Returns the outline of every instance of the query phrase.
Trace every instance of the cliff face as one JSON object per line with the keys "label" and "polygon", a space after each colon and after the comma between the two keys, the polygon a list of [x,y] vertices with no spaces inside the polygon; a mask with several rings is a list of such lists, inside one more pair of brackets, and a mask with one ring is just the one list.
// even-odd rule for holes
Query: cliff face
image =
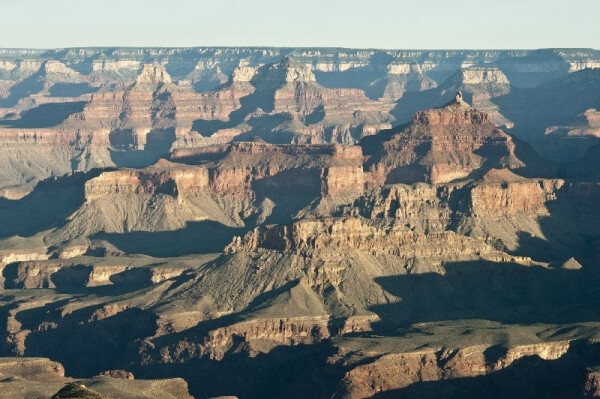
{"label": "cliff face", "polygon": [[[142,381],[141,380],[133,381],[133,378],[124,378],[101,376],[80,380],[75,383],[73,378],[65,376],[65,370],[62,364],[43,358],[0,358],[0,372],[5,379],[3,386],[3,395],[13,397],[25,397],[34,396],[58,398],[82,398],[99,399],[112,397],[116,395],[122,398],[139,398],[152,399],[156,398],[181,399],[191,399],[186,382],[181,379],[170,379]],[[108,371],[105,375],[109,375]]]}
{"label": "cliff face", "polygon": [[[2,164],[2,196],[17,197],[28,192],[36,182],[49,176],[107,166],[143,166],[151,164],[174,148],[189,148],[250,139],[256,135],[271,143],[326,143],[355,144],[362,138],[411,120],[415,112],[445,104],[458,89],[477,109],[486,112],[493,124],[513,129],[520,136],[541,138],[544,131],[583,131],[573,126],[576,115],[599,106],[593,95],[594,72],[587,69],[598,66],[598,53],[589,50],[499,51],[458,51],[444,52],[302,49],[199,48],[195,49],[73,49],[58,51],[1,50],[0,58],[0,137],[4,159],[27,159],[30,168],[7,161]],[[579,156],[591,145],[587,140],[563,141],[561,134],[542,138],[535,148],[555,160]],[[562,92],[571,99],[568,107],[553,108],[543,106],[552,96],[547,93],[562,80],[571,81],[573,76],[582,76],[581,80]],[[523,116],[523,108],[537,120],[534,127]],[[436,115],[429,113],[420,116],[435,121]]]}
{"label": "cliff face", "polygon": [[[30,107],[24,103],[27,93],[7,111],[6,127],[0,129],[0,138],[4,144],[5,159],[12,157],[21,159],[30,158],[31,167],[22,170],[12,162],[6,162],[4,172],[6,183],[1,187],[5,189],[22,186],[27,191],[26,182],[44,178],[53,173],[61,175],[71,170],[88,170],[95,167],[148,165],[167,155],[170,149],[195,148],[238,140],[246,140],[256,136],[275,143],[334,143],[353,144],[362,137],[390,127],[389,106],[369,99],[358,89],[326,88],[318,84],[310,68],[288,57],[279,62],[255,68],[242,66],[235,69],[227,83],[207,92],[195,92],[188,82],[175,81],[164,66],[145,64],[133,82],[127,80],[117,85],[108,84],[105,80],[93,81],[98,84],[85,94],[52,100],[47,92],[60,81],[79,81],[65,65],[55,62],[44,63],[40,73],[29,78],[45,87]],[[93,84],[86,77],[84,84]],[[5,195],[17,195],[7,191]]]}
{"label": "cliff face", "polygon": [[448,106],[441,109],[434,109],[422,111],[415,114],[412,121],[414,125],[433,126],[444,126],[457,125],[461,126],[476,125],[485,125],[489,124],[489,119],[488,115],[482,112],[471,109],[465,103],[457,102],[457,106]]}
{"label": "cliff face", "polygon": [[[0,285],[0,355],[50,357],[66,365],[39,360],[0,367],[2,387],[15,396],[49,397],[63,388],[66,375],[76,372],[92,390],[109,397],[190,397],[182,380],[155,381],[165,377],[184,377],[195,397],[234,395],[242,397],[534,397],[596,395],[600,324],[597,320],[600,252],[600,190],[597,158],[596,71],[576,69],[597,64],[598,52],[582,50],[444,52],[305,49],[70,49],[48,52],[0,50],[0,191]],[[578,148],[586,157],[561,165],[541,160],[527,144],[511,134],[527,126],[553,139],[557,149]],[[50,390],[40,378],[61,384]]]}
{"label": "cliff face", "polygon": [[414,232],[401,222],[397,223],[392,219],[381,219],[370,221],[359,218],[303,220],[288,226],[277,226],[254,230],[242,238],[236,240],[226,249],[229,251],[265,249],[284,252],[288,251],[297,252],[331,248],[336,248],[342,251],[351,249],[369,252],[373,254],[391,254],[404,259],[425,258],[431,261],[450,261],[456,254],[465,259],[487,255],[501,257],[501,253],[479,242],[447,232],[431,233],[427,234]]}
{"label": "cliff face", "polygon": [[[427,76],[437,78],[436,72],[441,73],[442,80],[461,67],[480,67],[491,64],[513,77],[518,86],[531,86],[558,75],[598,66],[600,57],[594,49],[521,50],[475,50],[439,51],[338,49],[234,48],[203,47],[199,48],[154,48],[150,49],[134,48],[105,49],[101,48],[82,48],[55,50],[34,50],[0,49],[1,68],[0,77],[15,79],[26,77],[35,72],[45,60],[56,60],[68,66],[77,66],[80,70],[114,78],[134,78],[144,62],[149,62],[166,65],[170,73],[178,79],[188,78],[209,81],[206,75],[213,76],[220,72],[227,74],[241,64],[255,65],[269,63],[290,55],[301,62],[310,66],[313,71],[321,73],[350,73],[359,68],[367,72],[389,73],[393,75],[404,75],[421,72]],[[535,79],[532,74],[540,74]]]}
{"label": "cliff face", "polygon": [[547,180],[525,179],[515,175],[507,170],[492,170],[484,176],[481,183],[472,188],[470,195],[470,209],[474,217],[499,217],[504,215],[515,214],[520,212],[528,214],[547,214],[546,202],[556,200],[556,192],[565,184],[563,180]]}
{"label": "cliff face", "polygon": [[[286,187],[319,195],[333,195],[349,191],[361,190],[365,184],[362,169],[362,153],[360,147],[345,147],[334,145],[310,146],[281,146],[262,143],[240,143],[190,151],[177,151],[174,155],[175,160],[182,160],[200,165],[187,165],[161,160],[154,165],[141,170],[122,170],[104,173],[86,183],[86,199],[91,200],[107,195],[122,193],[147,194],[166,194],[176,197],[196,194],[206,190],[222,196],[230,195],[242,200],[251,200],[257,196],[257,191],[265,190],[280,192]],[[295,181],[289,181],[278,176],[288,173],[295,175]]]}
{"label": "cliff face", "polygon": [[420,181],[435,183],[443,183],[466,178],[480,176],[490,167],[503,168],[519,168],[526,165],[515,155],[515,144],[510,136],[491,124],[487,114],[473,109],[463,101],[461,93],[457,93],[455,100],[441,108],[417,112],[413,117],[412,123],[407,126],[395,129],[386,134],[366,139],[361,143],[363,150],[370,158],[367,162],[368,170],[378,184],[403,182],[410,183]]}
{"label": "cliff face", "polygon": [[[559,341],[539,344],[515,346],[509,350],[501,357],[493,362],[486,359],[485,352],[488,348],[484,346],[473,346],[451,351],[442,349],[438,351],[433,350],[417,351],[410,353],[388,355],[384,356],[371,363],[357,367],[346,373],[342,383],[342,390],[345,396],[356,398],[367,398],[382,392],[399,392],[401,388],[405,388],[416,383],[482,376],[509,368],[513,363],[530,356],[549,361],[560,359],[568,352],[570,345],[568,341]],[[588,378],[588,386],[593,387],[593,378]],[[592,388],[587,392],[593,392]]]}

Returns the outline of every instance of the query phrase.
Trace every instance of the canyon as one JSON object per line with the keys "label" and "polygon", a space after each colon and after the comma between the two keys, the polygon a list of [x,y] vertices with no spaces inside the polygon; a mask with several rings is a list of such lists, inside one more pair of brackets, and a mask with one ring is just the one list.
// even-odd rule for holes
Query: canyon
{"label": "canyon", "polygon": [[593,50],[427,51],[266,48],[181,48],[177,49],[83,48],[56,50],[0,50],[0,357],[0,397],[195,398],[225,397],[406,398],[504,398],[599,397],[600,167],[598,156],[600,52]]}

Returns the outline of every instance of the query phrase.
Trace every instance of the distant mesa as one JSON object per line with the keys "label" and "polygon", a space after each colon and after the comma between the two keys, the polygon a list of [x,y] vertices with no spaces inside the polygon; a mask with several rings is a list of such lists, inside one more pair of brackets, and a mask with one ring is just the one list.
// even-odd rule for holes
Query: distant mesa
{"label": "distant mesa", "polygon": [[499,68],[483,68],[472,67],[461,69],[456,75],[456,80],[461,83],[467,85],[479,85],[484,84],[507,85],[511,84],[508,78]]}
{"label": "distant mesa", "polygon": [[256,73],[256,68],[245,66],[241,66],[236,68],[233,72],[231,76],[231,82],[250,82]]}

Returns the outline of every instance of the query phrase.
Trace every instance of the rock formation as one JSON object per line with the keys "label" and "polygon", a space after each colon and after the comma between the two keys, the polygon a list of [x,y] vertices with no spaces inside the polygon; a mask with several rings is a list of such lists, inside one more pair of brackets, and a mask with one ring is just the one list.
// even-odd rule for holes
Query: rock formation
{"label": "rock formation", "polygon": [[526,166],[515,154],[515,143],[511,137],[490,123],[488,114],[471,108],[462,98],[462,94],[457,92],[454,100],[440,108],[426,110],[415,113],[410,124],[364,140],[361,144],[364,152],[370,158],[367,162],[368,170],[377,184],[405,182],[410,183],[420,181],[435,183],[443,183],[480,175],[490,168],[507,168],[517,169]]}
{"label": "rock formation", "polygon": [[[252,397],[450,397],[597,397],[599,276],[600,249],[600,169],[597,159],[596,71],[600,56],[592,50],[495,51],[400,51],[266,48],[120,49],[0,50],[0,286],[0,355],[0,391],[12,397],[60,397],[70,394],[129,398]],[[542,160],[532,148],[552,153],[566,162]]]}
{"label": "rock formation", "polygon": [[104,376],[81,380],[76,380],[65,376],[65,370],[61,364],[42,358],[0,358],[0,372],[3,378],[2,387],[4,397],[50,397],[54,399],[71,398],[87,398],[94,399],[118,397],[123,398],[145,398],[192,399],[187,392],[187,384],[180,379],[145,381],[134,381]]}

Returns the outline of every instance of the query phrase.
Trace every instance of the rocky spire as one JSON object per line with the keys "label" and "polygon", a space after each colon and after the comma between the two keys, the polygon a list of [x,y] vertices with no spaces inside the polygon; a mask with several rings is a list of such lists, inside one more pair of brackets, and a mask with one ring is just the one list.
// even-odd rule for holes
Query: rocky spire
{"label": "rocky spire", "polygon": [[421,111],[413,115],[413,124],[428,125],[468,125],[475,124],[480,125],[489,123],[489,118],[488,114],[474,109],[464,100],[461,91],[457,91],[454,98],[443,107]]}
{"label": "rocky spire", "polygon": [[455,100],[457,103],[461,103],[463,101],[462,98],[462,93],[461,91],[457,91],[455,96]]}

